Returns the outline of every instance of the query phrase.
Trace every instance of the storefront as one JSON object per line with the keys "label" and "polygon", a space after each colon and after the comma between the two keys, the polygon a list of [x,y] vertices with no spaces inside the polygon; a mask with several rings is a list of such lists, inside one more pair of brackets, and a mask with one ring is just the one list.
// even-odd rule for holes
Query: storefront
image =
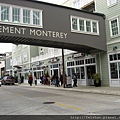
{"label": "storefront", "polygon": [[66,64],[67,68],[67,71],[66,69],[67,73],[67,76],[71,76],[72,77],[75,72],[77,76],[77,84],[79,85],[83,85],[87,86],[85,85],[91,86],[89,85],[94,85],[94,83],[92,77],[93,74],[96,73],[96,69],[97,71],[96,66],[97,68],[96,63],[96,58],[95,56],[91,56],[89,57],[85,57],[74,59],[75,60],[71,59],[70,61],[67,61],[67,66]]}
{"label": "storefront", "polygon": [[49,62],[50,64],[50,76],[52,76],[58,74],[59,78],[62,71],[61,70],[59,61],[60,59],[59,60],[56,56],[55,58],[51,58]]}
{"label": "storefront", "polygon": [[[1,36],[0,42],[6,42],[17,44],[24,44],[31,45],[48,47],[66,49],[82,52],[88,54],[94,53],[95,54],[106,51],[106,45],[105,22],[105,16],[104,14],[96,13],[91,13],[89,12],[66,7],[42,2],[38,1],[32,1],[24,0],[24,2],[20,0],[9,0],[11,1],[0,0],[0,5],[1,9],[0,14],[4,17],[0,17],[1,24],[0,27],[0,38]],[[72,76],[73,72],[77,73],[78,79],[78,84],[83,85],[92,85],[92,81],[91,78],[92,74],[96,72],[96,60],[94,57],[92,58],[73,59],[73,61],[67,61],[67,70],[65,71],[68,75]],[[60,76],[61,71],[62,72],[59,64],[64,63],[62,58],[62,62],[58,61],[49,63],[45,63],[48,65],[49,64],[51,66],[47,66],[47,70],[50,67],[50,75],[57,74]],[[31,69],[30,64],[31,60],[27,61],[26,61],[26,57],[25,57],[22,70],[23,69],[24,76],[26,83],[28,80],[28,73],[29,75]],[[37,76],[38,80],[43,73],[43,69],[41,65],[40,66],[32,67],[32,72],[33,76]],[[33,52],[32,50],[30,54],[29,52],[29,57]],[[16,64],[18,64],[18,60],[16,58]],[[4,11],[5,15],[1,12]],[[28,65],[26,62],[29,62]],[[14,13],[12,12],[15,11]],[[53,14],[52,16],[50,15]],[[26,66],[24,65],[27,64]]]}
{"label": "storefront", "polygon": [[108,55],[109,65],[109,76],[110,80],[109,83],[110,81],[110,86],[120,86],[120,53],[112,53]]}

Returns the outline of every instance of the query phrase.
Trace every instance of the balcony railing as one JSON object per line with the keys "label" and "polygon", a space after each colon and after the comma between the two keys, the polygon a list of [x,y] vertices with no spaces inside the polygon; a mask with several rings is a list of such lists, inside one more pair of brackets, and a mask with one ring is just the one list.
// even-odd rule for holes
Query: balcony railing
{"label": "balcony railing", "polygon": [[[62,50],[61,49],[59,50],[53,52],[55,53],[49,54],[51,53],[46,53],[42,55],[41,55],[31,58],[31,62],[34,62],[48,59],[55,57],[63,56],[62,55]],[[74,53],[76,51],[64,50],[64,55],[71,54],[69,53]]]}

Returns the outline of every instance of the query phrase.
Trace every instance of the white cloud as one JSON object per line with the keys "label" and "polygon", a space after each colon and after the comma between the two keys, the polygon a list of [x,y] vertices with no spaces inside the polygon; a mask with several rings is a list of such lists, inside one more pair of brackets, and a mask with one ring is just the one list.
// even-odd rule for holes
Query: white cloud
{"label": "white cloud", "polygon": [[0,43],[0,53],[11,52],[12,50],[12,44],[10,43]]}

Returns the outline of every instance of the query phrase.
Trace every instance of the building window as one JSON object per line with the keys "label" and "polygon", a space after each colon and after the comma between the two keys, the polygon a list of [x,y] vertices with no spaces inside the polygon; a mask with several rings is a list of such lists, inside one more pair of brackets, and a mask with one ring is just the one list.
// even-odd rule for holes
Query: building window
{"label": "building window", "polygon": [[23,56],[23,61],[26,62],[28,61],[28,57],[26,52]]}
{"label": "building window", "polygon": [[95,58],[89,58],[91,59],[86,59],[85,62],[85,64],[92,64],[96,63],[95,60]]}
{"label": "building window", "polygon": [[93,33],[97,33],[97,22],[92,22]]}
{"label": "building window", "polygon": [[40,25],[40,12],[36,11],[33,11],[33,24],[36,25]]}
{"label": "building window", "polygon": [[1,6],[1,20],[7,22],[9,21],[9,7],[5,6]]}
{"label": "building window", "polygon": [[118,79],[118,72],[117,67],[117,63],[110,63],[111,76],[111,79]]}
{"label": "building window", "polygon": [[77,18],[72,18],[72,29],[74,30],[78,30]]}
{"label": "building window", "polygon": [[15,57],[13,60],[13,65],[17,65],[17,59]]}
{"label": "building window", "polygon": [[109,6],[113,5],[117,3],[117,0],[107,0],[108,6]]}
{"label": "building window", "polygon": [[34,9],[33,11],[32,8],[27,8],[25,7],[21,8],[21,6],[14,6],[16,5],[12,6],[11,4],[11,6],[7,4],[6,5],[1,3],[0,8],[0,15],[1,13],[0,21],[4,22],[8,23],[6,22],[11,22],[11,24],[20,23],[21,26],[24,26],[24,24],[28,24],[27,25],[35,27],[35,26],[38,27],[43,27],[42,22],[42,10]]}
{"label": "building window", "polygon": [[89,19],[76,17],[71,16],[71,24],[72,22],[71,27],[71,32],[75,32],[79,33],[90,34],[99,35],[99,23],[98,22],[100,21],[94,20],[90,19],[92,20]]}
{"label": "building window", "polygon": [[21,22],[20,21],[20,8],[12,8],[12,22],[17,23]]}
{"label": "building window", "polygon": [[48,54],[52,56],[53,54],[54,56],[54,48],[48,48]]}
{"label": "building window", "polygon": [[21,56],[18,56],[18,65],[20,65],[22,63],[21,58]]}
{"label": "building window", "polygon": [[12,66],[12,59],[10,59],[10,66]]}
{"label": "building window", "polygon": [[73,8],[78,8],[79,10],[80,6],[80,0],[75,0],[73,3]]}
{"label": "building window", "polygon": [[84,20],[79,20],[79,25],[80,31],[84,31]]}
{"label": "building window", "polygon": [[118,35],[119,31],[119,29],[118,25],[119,27],[118,18],[116,18],[111,20],[110,21],[110,26],[111,36],[113,36]]}
{"label": "building window", "polygon": [[90,21],[86,21],[86,30],[87,32],[91,32],[91,22]]}
{"label": "building window", "polygon": [[30,10],[23,9],[23,23],[28,24],[30,24]]}
{"label": "building window", "polygon": [[74,66],[74,61],[70,62],[67,62],[67,66]]}

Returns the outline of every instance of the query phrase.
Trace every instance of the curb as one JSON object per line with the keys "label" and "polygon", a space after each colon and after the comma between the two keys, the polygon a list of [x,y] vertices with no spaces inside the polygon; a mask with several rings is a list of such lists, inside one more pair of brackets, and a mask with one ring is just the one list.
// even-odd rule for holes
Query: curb
{"label": "curb", "polygon": [[[63,88],[59,87],[55,87],[47,86],[41,86],[43,85],[39,86],[39,85],[35,87],[40,88],[42,88],[47,89],[45,88],[50,89],[54,89],[58,90],[71,91],[80,92],[89,93],[98,94],[111,95],[115,95],[120,96],[120,92],[118,91],[114,91],[110,90],[112,91],[108,90],[107,91],[105,90],[97,90],[85,89],[81,89],[77,88],[79,89],[69,88],[65,88],[61,87]],[[15,86],[30,86],[28,84],[24,85],[26,84],[18,84]],[[34,86],[35,85],[31,86],[34,87]]]}

